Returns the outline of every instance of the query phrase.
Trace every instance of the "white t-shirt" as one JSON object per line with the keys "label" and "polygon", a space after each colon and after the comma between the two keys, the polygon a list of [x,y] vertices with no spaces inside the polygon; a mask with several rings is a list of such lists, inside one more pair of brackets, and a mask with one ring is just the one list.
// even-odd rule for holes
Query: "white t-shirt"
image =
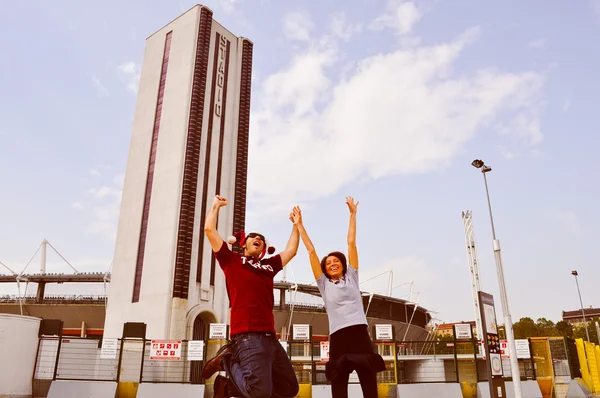
{"label": "white t-shirt", "polygon": [[325,304],[329,322],[329,331],[330,335],[343,328],[354,325],[364,324],[368,324],[365,314],[359,284],[358,271],[348,263],[346,275],[341,279],[337,281],[332,281],[323,273],[317,281],[318,287]]}

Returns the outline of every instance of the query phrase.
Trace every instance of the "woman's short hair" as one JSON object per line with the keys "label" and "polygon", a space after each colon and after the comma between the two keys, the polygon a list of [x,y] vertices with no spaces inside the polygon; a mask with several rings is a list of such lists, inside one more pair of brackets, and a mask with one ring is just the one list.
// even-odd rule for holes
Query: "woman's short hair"
{"label": "woman's short hair", "polygon": [[325,256],[321,261],[321,268],[323,273],[326,277],[330,279],[330,278],[326,271],[326,264],[328,257],[333,256],[337,258],[338,258],[342,265],[343,269],[343,275],[344,277],[347,271],[347,262],[346,257],[343,253],[338,251],[334,251]]}

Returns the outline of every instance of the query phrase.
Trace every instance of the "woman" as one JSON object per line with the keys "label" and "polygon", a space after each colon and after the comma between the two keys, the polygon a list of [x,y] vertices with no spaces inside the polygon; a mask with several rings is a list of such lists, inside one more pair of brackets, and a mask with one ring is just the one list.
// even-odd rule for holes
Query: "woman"
{"label": "woman", "polygon": [[348,263],[345,255],[340,252],[332,252],[320,260],[310,239],[303,225],[300,207],[295,207],[292,216],[309,255],[311,267],[326,308],[329,320],[330,342],[330,358],[326,366],[326,376],[332,385],[332,397],[348,397],[348,384],[350,372],[357,371],[364,397],[377,398],[377,388],[376,373],[386,369],[382,357],[374,353],[373,346],[370,338],[359,285],[358,270],[358,254],[356,244],[356,216],[358,203],[351,197],[346,197],[346,203],[350,211],[350,219],[348,233]]}

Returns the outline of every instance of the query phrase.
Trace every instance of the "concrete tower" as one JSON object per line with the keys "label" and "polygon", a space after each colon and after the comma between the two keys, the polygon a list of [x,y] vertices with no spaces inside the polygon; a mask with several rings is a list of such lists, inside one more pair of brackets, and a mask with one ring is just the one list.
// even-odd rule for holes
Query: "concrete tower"
{"label": "concrete tower", "polygon": [[149,37],[146,42],[124,185],[105,326],[105,337],[121,337],[124,322],[145,322],[149,338],[189,339],[201,337],[208,322],[228,322],[228,300],[223,275],[215,261],[203,230],[205,216],[215,194],[219,193],[229,199],[229,205],[221,210],[218,228],[224,238],[236,230],[243,229],[245,223],[247,159],[253,43],[244,38],[238,38],[212,19],[212,11],[204,6],[197,5]]}

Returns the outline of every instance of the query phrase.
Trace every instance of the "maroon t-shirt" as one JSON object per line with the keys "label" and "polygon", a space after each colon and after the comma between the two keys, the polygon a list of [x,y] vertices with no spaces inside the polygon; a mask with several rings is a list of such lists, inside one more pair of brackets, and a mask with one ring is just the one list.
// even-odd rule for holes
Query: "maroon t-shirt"
{"label": "maroon t-shirt", "polygon": [[273,284],[273,279],[278,272],[282,270],[282,263],[280,255],[256,260],[249,257],[245,257],[231,251],[224,242],[219,251],[214,254],[224,272],[231,306],[230,335],[253,331],[275,333],[273,310],[274,301]]}

